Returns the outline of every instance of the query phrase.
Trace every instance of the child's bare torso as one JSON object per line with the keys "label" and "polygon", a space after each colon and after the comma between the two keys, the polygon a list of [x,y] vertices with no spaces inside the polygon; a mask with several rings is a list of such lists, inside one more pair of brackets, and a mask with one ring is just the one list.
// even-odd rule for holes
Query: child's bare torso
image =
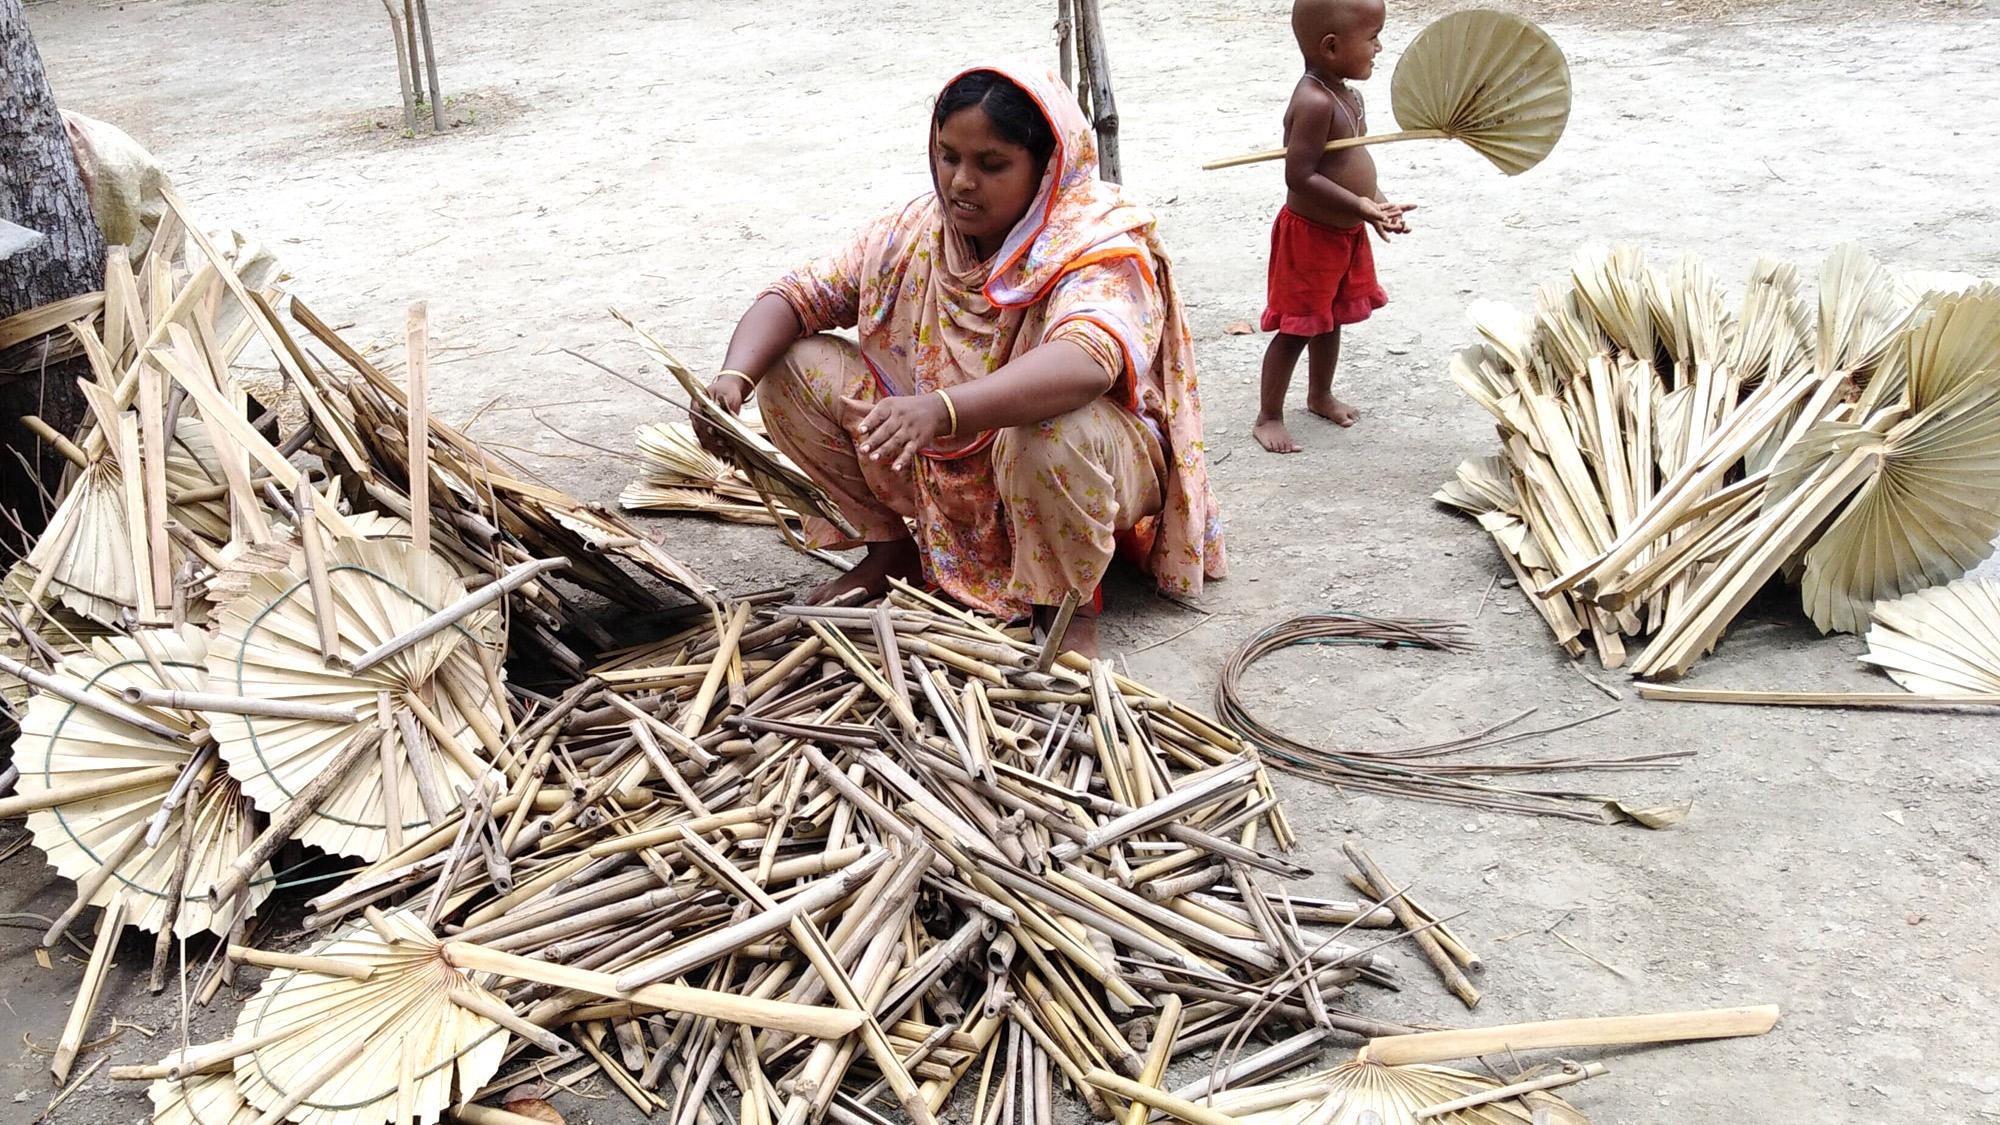
{"label": "child's bare torso", "polygon": [[[1360,94],[1343,84],[1329,87],[1309,72],[1301,77],[1288,106],[1284,121],[1284,138],[1288,147],[1293,139],[1292,132],[1301,98],[1330,99],[1332,107],[1327,134],[1320,143],[1366,134],[1365,108]],[[1377,172],[1367,147],[1352,147],[1322,153],[1315,168],[1319,173],[1362,199],[1375,199],[1378,193]],[[1328,226],[1344,227],[1353,225],[1349,217],[1327,214],[1313,201],[1296,192],[1288,191],[1287,205],[1295,212],[1308,219]]]}

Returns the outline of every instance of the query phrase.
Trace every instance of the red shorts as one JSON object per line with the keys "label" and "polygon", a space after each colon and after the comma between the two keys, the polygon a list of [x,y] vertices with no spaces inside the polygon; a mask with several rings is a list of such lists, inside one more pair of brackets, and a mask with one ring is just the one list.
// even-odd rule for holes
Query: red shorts
{"label": "red shorts", "polygon": [[1377,280],[1367,224],[1346,228],[1329,227],[1300,216],[1288,206],[1281,209],[1272,227],[1267,306],[1261,317],[1261,329],[1308,337],[1327,333],[1342,325],[1360,322],[1388,302],[1386,294]]}

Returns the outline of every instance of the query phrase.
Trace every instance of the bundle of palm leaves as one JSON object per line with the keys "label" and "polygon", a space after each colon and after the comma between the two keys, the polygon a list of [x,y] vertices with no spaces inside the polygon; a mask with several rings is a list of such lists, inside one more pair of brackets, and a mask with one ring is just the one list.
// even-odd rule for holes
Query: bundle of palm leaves
{"label": "bundle of palm leaves", "polygon": [[2000,526],[2000,289],[1963,279],[1898,277],[1855,246],[1842,246],[1821,268],[1816,302],[1804,293],[1795,266],[1759,261],[1736,312],[1706,268],[1693,256],[1660,270],[1631,247],[1586,247],[1565,284],[1543,286],[1532,314],[1484,301],[1470,310],[1484,341],[1454,357],[1452,380],[1497,419],[1503,453],[1466,461],[1435,498],[1480,518],[1565,650],[1579,656],[1588,640],[1608,668],[1627,663],[1627,641],[1652,638],[1631,669],[1642,677],[1675,678],[1713,648],[1749,599],[1779,574],[1800,584],[1805,611],[1823,632],[1863,628],[1875,602],[1955,579],[1987,557]]}
{"label": "bundle of palm leaves", "polygon": [[646,462],[645,475],[629,483],[620,494],[619,505],[628,510],[710,515],[731,522],[768,525],[783,519],[797,524],[801,518],[780,499],[767,506],[751,479],[730,461],[703,450],[690,424],[682,422],[657,422],[638,428],[635,445]]}

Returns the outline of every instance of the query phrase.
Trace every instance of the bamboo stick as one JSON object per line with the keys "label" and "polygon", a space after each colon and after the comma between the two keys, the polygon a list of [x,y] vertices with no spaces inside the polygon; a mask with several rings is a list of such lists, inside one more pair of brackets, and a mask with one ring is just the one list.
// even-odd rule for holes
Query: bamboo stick
{"label": "bamboo stick", "polygon": [[505,574],[439,610],[403,633],[389,639],[349,663],[349,671],[358,675],[386,659],[440,632],[547,572],[567,567],[571,560],[560,558],[534,560],[509,569]]}
{"label": "bamboo stick", "polygon": [[1592,1062],[1585,1064],[1566,1063],[1565,1069],[1559,1073],[1508,1084],[1417,1109],[1411,1116],[1416,1121],[1430,1120],[1475,1107],[1569,1085],[1607,1073],[1604,1063]]}
{"label": "bamboo stick", "polygon": [[861,1024],[861,1013],[803,1006],[678,985],[650,984],[628,992],[617,988],[615,978],[607,974],[543,963],[454,940],[443,945],[443,957],[456,967],[575,990],[655,1008],[821,1038],[839,1039],[853,1033]]}
{"label": "bamboo stick", "polygon": [[373,974],[376,966],[335,957],[291,954],[258,949],[230,943],[227,953],[232,960],[261,967],[330,976],[337,976],[358,981],[367,981]]}

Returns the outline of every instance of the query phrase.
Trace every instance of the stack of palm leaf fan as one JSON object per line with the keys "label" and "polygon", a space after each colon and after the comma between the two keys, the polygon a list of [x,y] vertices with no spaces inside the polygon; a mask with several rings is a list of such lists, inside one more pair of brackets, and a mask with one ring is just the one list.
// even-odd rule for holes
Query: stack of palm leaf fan
{"label": "stack of palm leaf fan", "polygon": [[[1510,177],[1532,169],[1549,155],[1566,126],[1571,100],[1570,74],[1561,50],[1542,29],[1519,15],[1477,8],[1453,13],[1432,22],[1413,40],[1399,61],[1391,83],[1392,108],[1401,132],[1336,139],[1326,144],[1326,151],[1400,141],[1447,139],[1463,142]],[[1208,162],[1203,169],[1211,170],[1285,158],[1287,150],[1280,148]]]}
{"label": "stack of palm leaf fan", "polygon": [[[571,562],[598,588],[648,610],[672,605],[620,563],[704,598],[709,588],[675,559],[620,519],[515,475],[423,410],[301,306],[293,314],[360,374],[348,383],[314,360],[278,319],[281,293],[253,287],[253,272],[195,232],[193,269],[156,254],[140,278],[115,251],[107,262],[106,291],[50,323],[40,309],[25,318],[63,332],[90,361],[88,425],[77,435],[44,434],[76,467],[41,538],[0,584],[7,707],[23,727],[0,816],[28,814],[35,841],[58,872],[79,882],[76,901],[44,936],[53,945],[90,906],[102,908],[95,954],[55,1062],[61,1078],[83,1039],[117,938],[129,925],[156,932],[153,988],[161,988],[172,937],[236,932],[274,888],[273,856],[292,838],[368,859],[423,835],[501,781],[499,748],[516,730],[503,679],[504,617],[521,619],[519,634],[582,669],[556,631],[574,628],[596,645],[604,633],[542,575]],[[242,357],[260,339],[304,407],[304,425],[251,423]],[[433,480],[444,504],[415,503],[391,474]],[[208,973],[199,990],[210,996],[228,973]],[[169,196],[177,225],[185,207]]]}
{"label": "stack of palm leaf fan", "polygon": [[1690,258],[1662,273],[1629,249],[1585,249],[1566,288],[1543,287],[1532,317],[1483,301],[1472,312],[1486,342],[1455,357],[1452,378],[1499,421],[1503,457],[1468,460],[1436,499],[1474,514],[1491,533],[1564,649],[1579,654],[1586,634],[1608,668],[1626,663],[1626,641],[1652,636],[1632,671],[1651,677],[1676,677],[1715,644],[1744,604],[1772,577],[1783,572],[1801,582],[1807,612],[1822,630],[1857,630],[1875,601],[1955,578],[1986,556],[2000,521],[2000,325],[2000,293],[1986,287],[1907,302],[1893,276],[1856,247],[1834,250],[1821,273],[1816,314],[1788,264],[1759,262],[1735,317],[1705,269]]}
{"label": "stack of palm leaf fan", "polygon": [[[215,713],[211,726],[225,760],[257,806],[275,814],[334,766],[357,740],[370,733],[378,741],[379,758],[350,770],[298,831],[297,838],[331,853],[373,859],[400,847],[405,834],[424,833],[459,805],[465,787],[484,782],[501,750],[502,706],[497,673],[503,649],[499,613],[490,606],[474,610],[396,652],[374,657],[445,607],[463,603],[467,591],[442,560],[395,541],[347,539],[330,545],[321,575],[304,564],[257,576],[244,596],[222,608],[220,632],[209,654],[209,681],[227,694],[309,704],[292,716]],[[320,613],[333,615],[333,660],[321,656]],[[326,584],[325,596],[315,597],[315,582]]]}
{"label": "stack of palm leaf fan", "polygon": [[767,525],[779,519],[795,522],[800,518],[782,502],[765,503],[764,497],[740,467],[701,448],[690,424],[675,422],[662,422],[643,425],[636,434],[636,446],[647,464],[645,476],[628,484],[619,496],[620,507],[629,510],[708,515],[732,522]]}
{"label": "stack of palm leaf fan", "polygon": [[1750,689],[1700,689],[1647,685],[1640,690],[1646,698],[1686,702],[1826,707],[1897,708],[2000,705],[2000,580],[1964,578],[1945,585],[1926,588],[1898,599],[1876,602],[1866,637],[1868,648],[1858,659],[1885,672],[1905,691],[1805,691]]}

